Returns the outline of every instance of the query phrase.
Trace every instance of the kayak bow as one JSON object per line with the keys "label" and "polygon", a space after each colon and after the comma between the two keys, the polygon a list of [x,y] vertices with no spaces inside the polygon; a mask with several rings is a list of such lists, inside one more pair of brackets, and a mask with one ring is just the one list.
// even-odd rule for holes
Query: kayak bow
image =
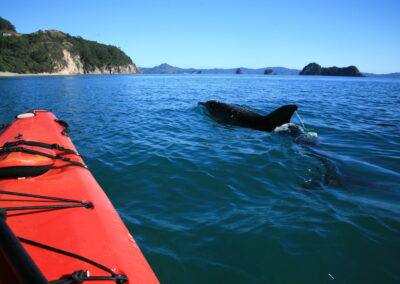
{"label": "kayak bow", "polygon": [[158,283],[158,280],[135,242],[108,198],[94,178],[68,136],[68,124],[57,119],[49,110],[33,110],[17,116],[16,120],[6,127],[0,135],[0,197],[0,283],[79,283],[87,281],[94,283]]}

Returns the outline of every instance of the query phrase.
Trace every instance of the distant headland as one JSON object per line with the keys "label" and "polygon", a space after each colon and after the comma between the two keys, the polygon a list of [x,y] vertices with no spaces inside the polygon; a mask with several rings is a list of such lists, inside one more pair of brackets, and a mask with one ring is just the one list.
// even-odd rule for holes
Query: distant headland
{"label": "distant headland", "polygon": [[342,68],[336,67],[330,67],[328,68],[322,67],[318,64],[314,63],[310,63],[302,69],[302,71],[298,74],[301,75],[311,75],[332,76],[339,76],[360,77],[364,77],[364,75],[360,72],[356,66],[351,66]]}
{"label": "distant headland", "polygon": [[80,37],[75,37],[63,32],[55,30],[39,31],[29,34],[21,34],[17,32],[14,26],[7,20],[0,18],[0,71],[4,74],[43,74],[48,75],[93,74],[134,74],[139,73],[131,58],[118,48],[114,46],[101,44],[94,41],[86,40]]}

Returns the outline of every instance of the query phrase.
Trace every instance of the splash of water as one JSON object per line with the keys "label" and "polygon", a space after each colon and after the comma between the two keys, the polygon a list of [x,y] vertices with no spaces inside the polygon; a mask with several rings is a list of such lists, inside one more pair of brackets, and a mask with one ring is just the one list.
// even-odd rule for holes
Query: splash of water
{"label": "splash of water", "polygon": [[298,112],[299,111],[295,111],[295,113],[301,124],[303,129],[308,132]]}
{"label": "splash of water", "polygon": [[316,139],[318,138],[318,134],[315,132],[309,131],[305,126],[302,119],[301,118],[298,112],[299,111],[295,111],[295,113],[300,122],[302,126],[302,128],[304,131],[304,132],[308,139]]}

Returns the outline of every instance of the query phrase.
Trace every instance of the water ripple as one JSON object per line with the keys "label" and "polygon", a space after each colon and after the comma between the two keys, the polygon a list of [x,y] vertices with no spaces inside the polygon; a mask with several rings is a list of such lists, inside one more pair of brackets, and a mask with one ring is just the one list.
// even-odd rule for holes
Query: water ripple
{"label": "water ripple", "polygon": [[[12,115],[33,108],[49,108],[71,125],[73,141],[103,188],[111,199],[146,256],[162,283],[325,283],[334,279],[341,283],[399,283],[400,189],[400,117],[397,107],[400,96],[400,81],[387,79],[275,76],[151,75],[129,76],[69,76],[1,79],[0,87],[1,120],[5,122],[12,120]],[[284,104],[296,103],[307,130],[319,133],[317,143],[302,143],[278,133],[268,133],[219,124],[196,102],[215,99],[244,106],[265,114]]]}

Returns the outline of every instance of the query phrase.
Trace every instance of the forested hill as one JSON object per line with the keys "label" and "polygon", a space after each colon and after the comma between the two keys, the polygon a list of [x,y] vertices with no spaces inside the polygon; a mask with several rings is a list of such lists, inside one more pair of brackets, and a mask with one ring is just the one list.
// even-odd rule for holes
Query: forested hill
{"label": "forested hill", "polygon": [[29,34],[18,34],[15,28],[11,23],[4,19],[0,18],[0,71],[18,73],[47,73],[70,74],[107,74],[138,73],[137,69],[131,58],[118,48],[114,46],[101,44],[94,41],[86,40],[80,37],[75,37],[63,32],[54,30],[44,31],[40,30],[37,32]]}
{"label": "forested hill", "polygon": [[4,19],[0,17],[0,31],[1,31],[8,32],[6,31],[16,32],[15,26],[5,19]]}
{"label": "forested hill", "polygon": [[311,63],[306,66],[302,70],[299,75],[310,75],[331,76],[340,76],[359,77],[363,77],[364,75],[360,72],[356,66],[352,66],[344,67],[340,68],[335,66],[333,67],[321,67],[319,64],[315,63]]}

